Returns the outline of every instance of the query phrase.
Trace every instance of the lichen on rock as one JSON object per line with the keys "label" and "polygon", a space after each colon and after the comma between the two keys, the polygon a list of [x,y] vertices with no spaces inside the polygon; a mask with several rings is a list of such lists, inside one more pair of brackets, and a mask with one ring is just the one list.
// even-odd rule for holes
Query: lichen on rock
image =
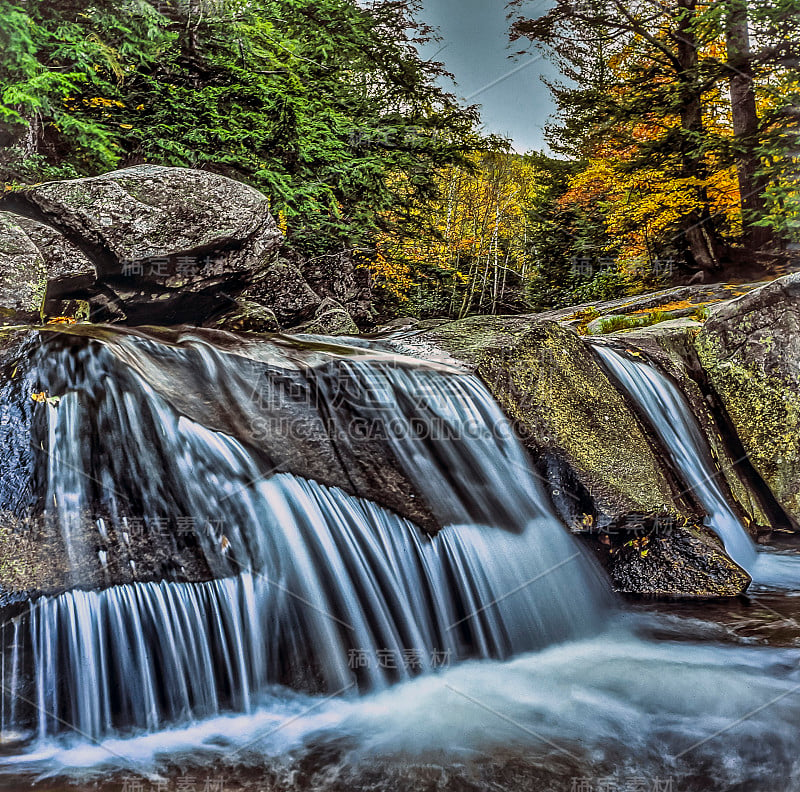
{"label": "lichen on rock", "polygon": [[706,323],[696,340],[696,346],[702,365],[733,421],[748,457],[786,512],[800,524],[800,370],[800,272],[777,280],[732,302],[715,313]]}

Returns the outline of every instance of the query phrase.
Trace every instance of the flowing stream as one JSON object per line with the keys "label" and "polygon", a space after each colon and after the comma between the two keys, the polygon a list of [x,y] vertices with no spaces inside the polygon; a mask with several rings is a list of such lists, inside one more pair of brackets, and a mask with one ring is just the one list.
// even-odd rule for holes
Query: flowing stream
{"label": "flowing stream", "polygon": [[[40,352],[36,363],[58,400],[47,403],[48,468],[47,481],[48,526],[60,534],[71,569],[107,564],[116,549],[107,536],[115,524],[125,546],[138,539],[158,544],[165,519],[179,514],[211,567],[229,573],[199,582],[139,581],[88,591],[78,588],[34,600],[15,623],[14,644],[3,685],[10,733],[32,729],[39,740],[61,732],[65,723],[92,739],[235,711],[250,712],[257,695],[276,682],[329,693],[373,689],[468,657],[499,658],[597,632],[607,605],[604,587],[585,554],[557,521],[522,449],[483,386],[473,377],[396,358],[336,360],[336,391],[310,407],[315,417],[345,406],[381,436],[408,481],[450,521],[433,539],[395,512],[335,487],[272,469],[258,444],[210,429],[178,412],[141,374],[147,354],[201,362],[228,386],[244,362],[194,338],[170,349],[158,349],[152,341],[131,336],[118,339],[122,351],[93,343],[79,347],[85,365],[68,368],[76,353],[73,347]],[[291,424],[284,439],[290,454],[296,438]],[[16,706],[25,690],[31,706]],[[123,356],[126,378],[116,377]],[[309,408],[304,392],[297,394],[303,408]]]}
{"label": "flowing stream", "polygon": [[724,495],[720,485],[721,472],[713,466],[707,441],[686,399],[673,382],[649,364],[631,359],[604,345],[596,345],[595,349],[622,388],[638,406],[667,450],[687,487],[692,489],[708,514],[707,524],[721,539],[729,555],[750,574],[756,584],[791,589],[800,588],[800,559],[767,551],[759,551]]}
{"label": "flowing stream", "polygon": [[[17,389],[43,395],[24,420],[31,437],[31,500],[45,502],[44,529],[64,558],[61,589],[33,599],[3,623],[0,782],[13,790],[37,781],[121,790],[132,773],[167,792],[179,778],[227,780],[224,789],[594,790],[603,778],[647,790],[799,789],[800,769],[795,750],[800,678],[797,650],[712,644],[703,633],[654,638],[657,618],[640,620],[619,612],[595,563],[555,517],[547,492],[496,404],[476,378],[452,369],[317,338],[243,344],[218,335],[117,332],[89,337],[56,333],[19,352]],[[701,439],[676,391],[661,376],[601,349],[600,353],[647,411],[685,475],[700,490],[716,528],[744,566],[756,556],[708,471]]]}

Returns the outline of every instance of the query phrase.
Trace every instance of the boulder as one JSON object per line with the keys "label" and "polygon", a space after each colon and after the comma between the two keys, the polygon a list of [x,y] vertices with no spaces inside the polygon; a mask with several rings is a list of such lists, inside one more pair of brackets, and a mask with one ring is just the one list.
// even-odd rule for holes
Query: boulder
{"label": "boulder", "polygon": [[240,298],[236,301],[237,307],[234,311],[209,324],[210,328],[237,333],[276,333],[281,331],[280,324],[274,311],[259,303]]}
{"label": "boulder", "polygon": [[618,547],[609,550],[605,564],[616,590],[621,592],[660,597],[700,598],[738,596],[747,588],[750,582],[749,576],[731,560],[716,537],[698,528],[687,526],[669,535],[635,538]]}
{"label": "boulder", "polygon": [[[96,294],[103,297],[93,301],[94,319],[161,324],[200,323],[230,307],[232,295],[238,295],[260,272],[269,269],[284,239],[269,211],[269,199],[252,187],[213,173],[189,169],[141,165],[90,178],[44,183],[4,198],[5,208],[51,227],[90,260],[97,274]],[[64,255],[64,262],[76,258]]]}
{"label": "boulder", "polygon": [[731,418],[750,461],[786,512],[796,523],[800,523],[800,367],[800,273],[795,273],[768,284],[722,307],[711,316],[696,339],[696,346],[702,365]]}
{"label": "boulder", "polygon": [[25,217],[6,212],[0,212],[0,324],[38,322],[45,311],[45,303],[67,293],[79,291],[92,285],[97,277],[94,266],[80,250],[52,228]]}
{"label": "boulder", "polygon": [[331,336],[353,336],[359,334],[359,329],[350,313],[340,304],[327,297],[320,305],[312,320],[295,329],[295,332]]}
{"label": "boulder", "polygon": [[314,315],[323,300],[310,288],[296,262],[282,256],[254,278],[240,296],[242,300],[254,305],[266,307],[274,313],[280,328],[292,327]]}
{"label": "boulder", "polygon": [[[258,260],[281,247],[282,235],[270,214],[268,198],[252,187],[210,172],[191,169],[141,165],[90,178],[44,183],[25,190],[23,196],[62,231],[96,244],[113,257],[113,263],[139,262],[197,252],[219,252],[214,258],[216,272],[231,266],[236,271],[252,267],[254,257]],[[162,281],[164,276],[148,271],[142,277]]]}
{"label": "boulder", "polygon": [[[438,326],[393,342],[400,351],[461,366],[479,375],[514,424],[541,475],[548,483],[554,504],[567,524],[595,550],[618,591],[669,596],[713,597],[741,593],[749,584],[749,576],[728,558],[719,540],[701,524],[702,513],[698,505],[686,496],[657,443],[580,337],[573,331],[553,321],[524,317],[474,317]],[[643,538],[653,546],[639,548]]]}

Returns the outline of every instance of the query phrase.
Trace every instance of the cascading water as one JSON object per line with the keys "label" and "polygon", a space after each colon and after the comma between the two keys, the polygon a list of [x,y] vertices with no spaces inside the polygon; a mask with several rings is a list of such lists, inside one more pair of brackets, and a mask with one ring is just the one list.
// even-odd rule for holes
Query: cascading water
{"label": "cascading water", "polygon": [[[19,789],[44,776],[57,776],[78,789],[230,789],[288,789],[334,791],[643,789],[664,792],[786,792],[800,788],[796,743],[798,674],[796,649],[722,646],[685,620],[671,627],[615,613],[607,629],[605,587],[554,516],[498,408],[475,379],[451,370],[311,338],[249,342],[222,335],[116,331],[106,328],[63,332],[22,348],[2,386],[0,436],[18,478],[0,478],[0,510],[20,512],[45,504],[40,536],[65,563],[46,568],[55,587],[1,626],[0,788]],[[659,642],[636,637],[632,627],[659,635]]]}
{"label": "cascading water", "polygon": [[[29,730],[42,741],[69,727],[93,739],[238,711],[249,713],[276,682],[338,695],[354,686],[372,690],[465,657],[496,658],[595,633],[607,606],[602,581],[552,512],[503,416],[481,384],[471,376],[402,359],[341,349],[306,352],[288,342],[270,349],[268,362],[220,348],[191,335],[167,343],[140,335],[116,334],[112,340],[47,339],[32,360],[29,386],[46,395],[46,523],[66,549],[69,591],[33,601],[8,630],[3,675],[4,729],[11,734]],[[377,444],[444,527],[433,539],[404,517],[339,487],[293,474],[293,454],[313,453],[296,468],[329,460],[329,468],[350,444]],[[291,369],[295,388],[264,404],[261,375],[267,370],[269,387],[278,389]],[[116,584],[90,592],[74,588],[87,573]],[[293,423],[274,421],[294,399]],[[248,412],[260,418],[247,425]]]}
{"label": "cascading water", "polygon": [[725,497],[718,483],[719,472],[713,468],[707,442],[685,398],[674,384],[663,374],[647,363],[630,359],[607,346],[598,344],[593,347],[620,385],[647,418],[680,472],[687,486],[693,490],[708,515],[707,524],[721,539],[729,555],[750,574],[755,583],[783,588],[797,588],[800,583],[800,559],[765,551],[759,552]]}

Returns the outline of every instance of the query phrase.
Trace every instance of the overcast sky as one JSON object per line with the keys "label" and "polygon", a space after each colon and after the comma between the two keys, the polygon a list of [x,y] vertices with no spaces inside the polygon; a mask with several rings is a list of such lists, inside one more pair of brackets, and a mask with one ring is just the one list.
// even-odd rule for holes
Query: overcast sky
{"label": "overcast sky", "polygon": [[[543,138],[543,127],[554,108],[548,89],[540,80],[541,74],[554,75],[555,71],[551,63],[541,58],[536,50],[510,61],[509,56],[515,50],[523,49],[525,41],[509,47],[505,0],[424,0],[423,20],[439,28],[442,41],[424,48],[422,55],[429,58],[443,47],[437,56],[455,76],[457,82],[454,92],[460,97],[481,105],[481,115],[486,131],[503,134],[512,139],[518,152],[546,148]],[[545,7],[547,2],[531,2],[528,8],[529,13]],[[535,59],[536,61],[501,79],[511,71]]]}

